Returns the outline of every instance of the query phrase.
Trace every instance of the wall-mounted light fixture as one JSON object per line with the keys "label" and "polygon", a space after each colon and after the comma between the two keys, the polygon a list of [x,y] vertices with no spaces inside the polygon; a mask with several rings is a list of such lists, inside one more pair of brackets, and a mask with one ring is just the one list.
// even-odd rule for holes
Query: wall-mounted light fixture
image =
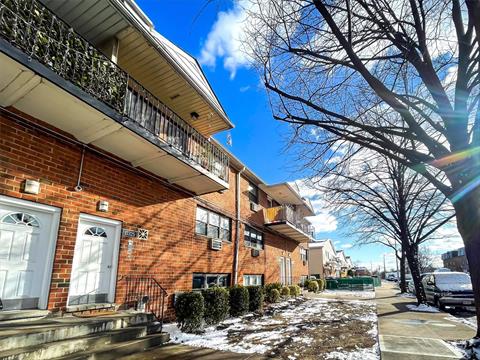
{"label": "wall-mounted light fixture", "polygon": [[101,212],[108,212],[109,205],[108,201],[103,200],[99,200],[97,204],[97,210]]}
{"label": "wall-mounted light fixture", "polygon": [[199,116],[200,115],[196,112],[191,112],[190,114],[192,122],[193,121],[198,120]]}
{"label": "wall-mounted light fixture", "polygon": [[24,181],[23,188],[23,192],[29,194],[35,194],[35,195],[39,194],[40,190],[40,182],[35,180],[27,179]]}

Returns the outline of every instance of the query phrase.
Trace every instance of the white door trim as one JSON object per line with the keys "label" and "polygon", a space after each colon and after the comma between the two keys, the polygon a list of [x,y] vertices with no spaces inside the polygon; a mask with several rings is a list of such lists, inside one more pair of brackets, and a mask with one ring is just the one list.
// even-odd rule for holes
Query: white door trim
{"label": "white door trim", "polygon": [[39,299],[38,308],[41,309],[46,309],[48,305],[48,297],[50,292],[50,288],[52,275],[54,258],[58,235],[58,230],[60,221],[61,209],[56,207],[37,203],[30,201],[0,195],[0,203],[10,206],[16,206],[25,209],[29,209],[34,211],[47,213],[52,215],[52,225],[50,231],[47,253],[47,257],[45,260],[45,269],[42,281],[41,292]]}
{"label": "white door trim", "polygon": [[[112,263],[112,267],[108,297],[108,302],[113,303],[115,299],[116,281],[118,266],[119,255],[121,235],[122,223],[121,221],[105,218],[84,213],[80,213],[77,225],[77,231],[75,249],[76,250],[77,246],[77,242],[81,236],[80,231],[80,224],[81,220],[90,221],[102,224],[113,226],[115,230],[114,237],[114,241]],[[73,263],[71,275],[73,275]],[[70,304],[68,299],[67,306],[71,305]],[[70,300],[70,295],[68,297]]]}

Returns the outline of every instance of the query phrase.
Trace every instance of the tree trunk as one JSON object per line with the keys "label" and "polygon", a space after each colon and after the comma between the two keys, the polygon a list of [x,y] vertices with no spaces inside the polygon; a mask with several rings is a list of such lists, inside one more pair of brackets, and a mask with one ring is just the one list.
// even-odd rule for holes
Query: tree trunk
{"label": "tree trunk", "polygon": [[405,256],[405,252],[402,250],[400,258],[399,257],[400,263],[400,274],[399,285],[401,293],[406,293],[407,291],[406,276],[405,263],[406,261]]}
{"label": "tree trunk", "polygon": [[476,337],[480,338],[480,189],[478,186],[464,195],[454,202],[454,206],[456,211],[457,227],[463,239],[465,247],[465,251],[469,266],[473,289],[476,309],[477,321],[477,332]]}
{"label": "tree trunk", "polygon": [[418,245],[414,244],[410,245],[408,249],[406,249],[406,256],[411,273],[415,288],[416,296],[418,305],[422,304],[426,304],[427,302],[423,285],[421,281],[421,276],[419,267],[418,256]]}

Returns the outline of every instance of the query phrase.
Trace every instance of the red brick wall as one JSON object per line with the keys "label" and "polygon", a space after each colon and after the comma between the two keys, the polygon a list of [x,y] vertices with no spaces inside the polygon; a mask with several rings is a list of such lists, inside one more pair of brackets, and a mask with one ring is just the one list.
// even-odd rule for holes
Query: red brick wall
{"label": "red brick wall", "polygon": [[[207,238],[194,234],[195,214],[197,201],[234,219],[235,215],[235,172],[230,173],[230,189],[222,193],[214,193],[195,198],[166,184],[160,180],[141,173],[132,168],[87,149],[85,156],[82,178],[83,191],[75,192],[82,149],[80,145],[73,144],[1,115],[0,120],[0,193],[61,208],[62,212],[54,263],[48,309],[61,309],[66,305],[79,213],[85,213],[120,220],[127,229],[145,228],[149,230],[149,239],[145,241],[135,239],[133,255],[127,256],[127,238],[121,238],[118,273],[118,278],[128,274],[151,274],[166,288],[170,295],[179,290],[192,289],[192,272],[232,273],[234,245],[225,242],[222,251],[209,251]],[[239,261],[241,275],[245,273],[264,274],[267,282],[279,281],[278,256],[291,256],[294,263],[293,275],[295,280],[309,272],[300,259],[298,243],[270,232],[265,235],[266,246],[259,257],[254,258],[243,242],[243,224],[241,230]],[[248,181],[242,177],[241,187],[242,195],[241,219],[262,228],[263,214],[250,211],[247,191]],[[21,184],[26,178],[40,180],[42,189],[39,195],[29,195],[21,192]],[[101,213],[96,210],[98,200],[109,201],[109,213]],[[117,301],[121,302],[122,280],[117,287]],[[260,193],[260,203],[266,207],[266,194]],[[232,220],[232,241],[235,235],[235,222]]]}

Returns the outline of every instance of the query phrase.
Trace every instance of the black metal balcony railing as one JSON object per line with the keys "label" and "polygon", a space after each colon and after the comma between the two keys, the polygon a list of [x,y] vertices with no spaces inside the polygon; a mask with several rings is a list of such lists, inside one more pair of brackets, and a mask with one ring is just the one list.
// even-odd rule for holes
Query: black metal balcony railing
{"label": "black metal balcony railing", "polygon": [[288,222],[296,228],[300,230],[304,233],[314,238],[315,230],[313,226],[305,222],[302,216],[298,214],[295,210],[288,206],[284,205],[282,206],[274,207],[265,209],[265,218],[267,223],[272,224],[278,222]]}
{"label": "black metal balcony railing", "polygon": [[0,36],[32,58],[38,61],[94,97],[141,126],[200,166],[223,180],[228,181],[229,158],[225,152],[202,135],[109,59],[105,55],[77,33],[67,24],[36,0],[0,0]]}

